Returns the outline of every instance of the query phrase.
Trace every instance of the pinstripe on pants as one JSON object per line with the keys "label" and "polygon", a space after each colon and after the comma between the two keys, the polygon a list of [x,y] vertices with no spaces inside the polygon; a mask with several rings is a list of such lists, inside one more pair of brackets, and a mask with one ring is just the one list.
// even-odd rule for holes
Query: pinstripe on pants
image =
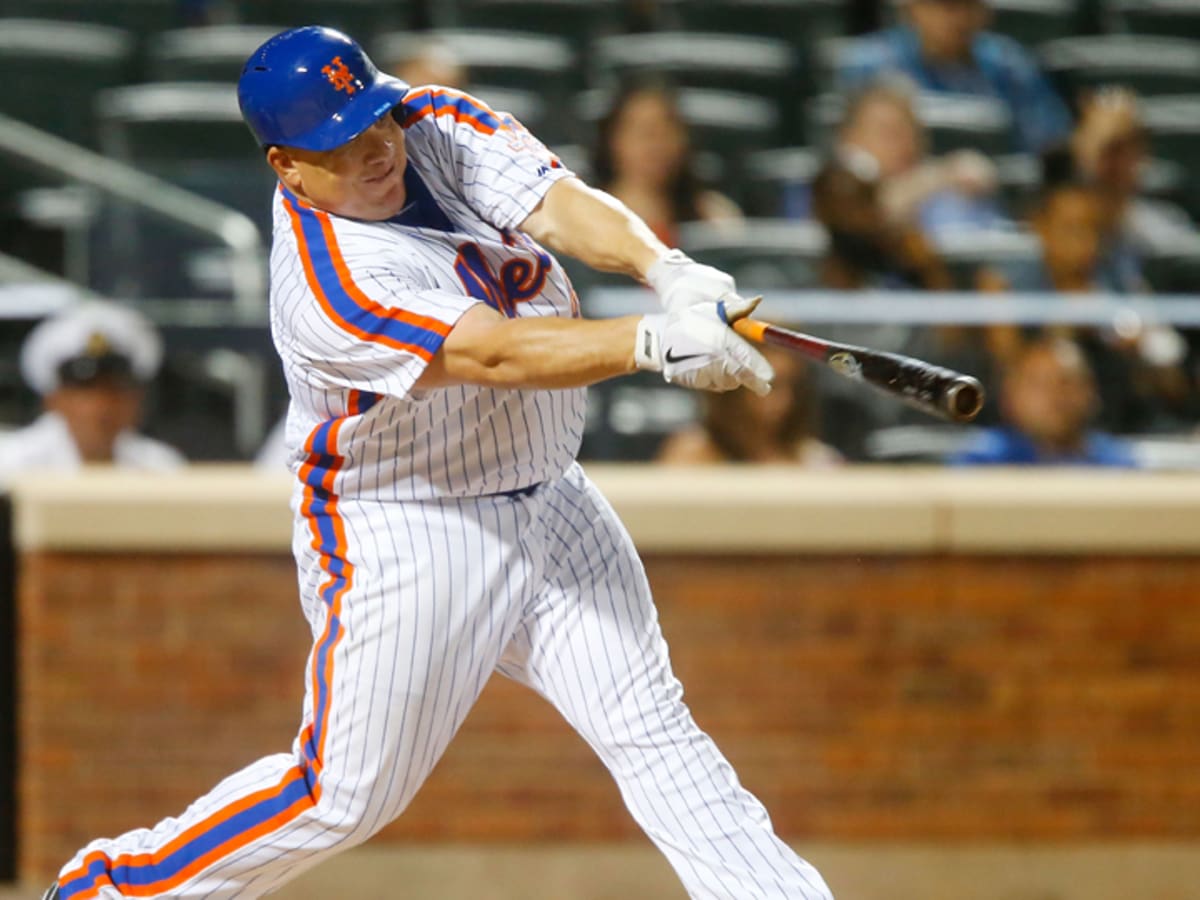
{"label": "pinstripe on pants", "polygon": [[[776,838],[762,804],[740,786],[728,762],[693,721],[671,669],[643,569],[617,516],[576,466],[528,496],[397,503],[340,499],[330,514],[340,520],[341,562],[302,516],[295,539],[302,601],[314,633],[302,730],[291,753],[267,757],[224,781],[181,816],[119,838],[93,842],[63,872],[87,872],[66,885],[64,900],[82,897],[165,896],[214,900],[263,896],[333,853],[364,841],[404,810],[447,746],[494,669],[535,689],[555,705],[608,766],[636,820],[667,857],[693,898],[829,900],[832,896],[817,871]],[[265,803],[289,778],[301,780],[296,800]]]}

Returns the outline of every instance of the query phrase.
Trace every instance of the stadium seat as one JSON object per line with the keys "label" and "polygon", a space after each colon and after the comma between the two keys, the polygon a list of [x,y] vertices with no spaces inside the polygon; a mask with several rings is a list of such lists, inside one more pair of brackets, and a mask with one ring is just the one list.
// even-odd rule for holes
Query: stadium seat
{"label": "stadium seat", "polygon": [[442,29],[429,32],[415,33],[402,31],[383,34],[370,46],[372,56],[380,67],[390,69],[412,55],[414,48],[430,40],[442,41],[466,68],[472,82],[538,93],[550,102],[565,102],[572,92],[583,87],[582,76],[574,50],[568,42],[560,38],[514,32],[461,29]]}
{"label": "stadium seat", "polygon": [[1141,103],[1143,121],[1150,132],[1153,151],[1156,157],[1178,166],[1186,176],[1176,199],[1184,205],[1195,218],[1200,218],[1200,167],[1196,164],[1200,157],[1200,94],[1184,96],[1144,98]]}
{"label": "stadium seat", "polygon": [[0,19],[0,65],[8,72],[9,84],[0,97],[0,111],[77,143],[92,146],[94,133],[91,116],[92,100],[97,91],[124,83],[130,78],[134,55],[134,39],[128,32],[108,26],[28,19]]}
{"label": "stadium seat", "polygon": [[1200,5],[1194,0],[1109,0],[1109,10],[1114,20],[1126,31],[1132,34],[1166,36],[1200,36]]}
{"label": "stadium seat", "polygon": [[141,37],[182,25],[181,4],[175,0],[0,0],[0,13],[6,16],[59,20],[63,22],[95,24],[121,28]]}
{"label": "stadium seat", "polygon": [[[987,154],[998,155],[1009,151],[1012,145],[1011,118],[1006,107],[998,100],[962,95],[919,94],[915,101],[916,111],[928,134],[931,152],[940,154],[959,149],[973,149]],[[839,126],[845,112],[846,100],[843,95],[830,93],[817,98],[809,105],[810,143],[821,146]]]}
{"label": "stadium seat", "polygon": [[797,55],[788,43],[779,39],[685,32],[659,32],[650,34],[627,35],[599,39],[595,44],[595,62],[600,75],[619,76],[642,73],[657,73],[668,77],[681,86],[723,90],[757,95],[774,104],[797,92]]}
{"label": "stadium seat", "polygon": [[1124,85],[1145,96],[1200,92],[1200,41],[1181,38],[1145,37],[1129,35],[1109,35],[1105,36],[1066,38],[1049,42],[1039,49],[1047,71],[1059,82],[1065,96],[1075,98],[1082,91],[1106,85]]}
{"label": "stadium seat", "polygon": [[667,14],[674,19],[682,30],[737,35],[753,35],[782,39],[799,48],[807,48],[816,40],[845,33],[846,5],[840,0],[668,0],[664,4]]}
{"label": "stadium seat", "polygon": [[[270,231],[271,195],[276,181],[240,116],[233,86],[183,82],[136,85],[104,91],[97,97],[96,112],[100,130],[100,146],[104,153],[252,217],[266,235]],[[109,250],[105,256],[114,280],[137,278],[137,285],[123,285],[124,296],[191,297],[220,294],[220,287],[208,273],[223,270],[211,244],[190,234],[169,229],[126,208],[110,207]]]}
{"label": "stadium seat", "polygon": [[147,50],[149,79],[156,82],[209,81],[236,84],[244,63],[254,50],[280,29],[274,26],[239,26],[233,25],[190,28],[168,31],[149,39]]}
{"label": "stadium seat", "polygon": [[417,23],[416,16],[421,0],[240,0],[235,5],[239,20],[251,24],[277,25],[287,27],[321,24],[342,30],[362,43],[368,43],[374,35],[390,30],[413,27]]}
{"label": "stadium seat", "polygon": [[755,152],[746,158],[742,168],[742,189],[737,197],[746,213],[753,216],[798,219],[808,218],[809,212],[809,187],[821,166],[821,154],[809,147],[786,147]]}
{"label": "stadium seat", "polygon": [[624,3],[620,0],[460,0],[456,5],[448,4],[435,10],[436,25],[447,24],[463,28],[508,30],[559,37],[570,41],[577,52],[583,52],[590,41],[599,36],[617,34],[623,31]]}
{"label": "stadium seat", "polygon": [[697,260],[729,272],[748,291],[814,288],[819,284],[819,266],[828,244],[824,228],[812,222],[795,222],[776,219],[748,219],[743,222],[725,223],[690,223],[681,227],[679,245]]}
{"label": "stadium seat", "polygon": [[1006,35],[1028,46],[1036,46],[1051,40],[1067,37],[1077,33],[1078,19],[1078,0],[990,0],[992,22],[989,29]]}
{"label": "stadium seat", "polygon": [[1032,265],[1041,257],[1040,244],[1035,236],[1024,231],[1002,230],[987,231],[973,230],[965,233],[940,232],[936,237],[936,249],[948,267],[956,285],[963,289],[969,289],[974,285],[976,273],[983,268],[1001,269],[1016,263]]}

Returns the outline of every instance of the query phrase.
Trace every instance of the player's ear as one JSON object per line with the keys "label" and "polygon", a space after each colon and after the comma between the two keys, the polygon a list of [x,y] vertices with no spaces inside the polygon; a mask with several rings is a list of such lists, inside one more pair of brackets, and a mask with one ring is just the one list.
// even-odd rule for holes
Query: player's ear
{"label": "player's ear", "polygon": [[296,160],[286,148],[276,145],[272,145],[267,149],[266,158],[268,163],[275,172],[277,176],[286,186],[294,191],[302,190],[302,181],[300,172],[296,164]]}

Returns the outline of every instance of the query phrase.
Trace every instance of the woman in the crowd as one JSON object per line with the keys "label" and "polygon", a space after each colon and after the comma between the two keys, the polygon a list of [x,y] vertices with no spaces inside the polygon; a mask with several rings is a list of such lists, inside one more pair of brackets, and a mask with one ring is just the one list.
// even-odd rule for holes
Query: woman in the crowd
{"label": "woman in the crowd", "polygon": [[880,199],[888,218],[895,223],[917,225],[930,236],[942,232],[960,233],[967,229],[992,229],[1011,225],[996,200],[998,180],[995,166],[983,154],[963,149],[936,158],[929,155],[927,136],[914,106],[914,94],[905,82],[890,80],[873,83],[851,98],[837,134],[837,146],[841,153],[867,154],[878,167]]}
{"label": "woman in the crowd", "polygon": [[677,246],[679,224],[691,221],[740,220],[741,211],[729,198],[704,186],[695,172],[689,133],[673,91],[666,83],[656,80],[630,81],[619,89],[607,113],[599,122],[592,163],[595,183],[619,199],[650,225],[660,239],[669,246]]}

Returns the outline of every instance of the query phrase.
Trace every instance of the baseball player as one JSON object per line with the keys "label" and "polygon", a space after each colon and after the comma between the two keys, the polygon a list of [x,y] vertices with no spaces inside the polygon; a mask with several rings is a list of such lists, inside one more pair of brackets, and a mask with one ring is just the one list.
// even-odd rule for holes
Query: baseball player
{"label": "baseball player", "polygon": [[[222,782],[175,819],[84,847],[63,869],[47,896],[71,900],[126,897],[249,898],[266,895],[330,855],[363,842],[406,809],[495,669],[552,701],[610,769],[634,818],[668,858],[693,898],[830,900],[820,875],[774,835],[765,808],[740,785],[728,762],[692,719],[671,669],[643,568],[620,521],[574,460],[584,424],[584,386],[643,368],[690,388],[769,390],[770,367],[727,323],[751,310],[728,276],[669,251],[622,205],[583,184],[516,121],[468,95],[441,87],[414,87],[379,73],[355,42],[333,30],[308,26],[274,36],[247,60],[238,88],[242,112],[278,177],[271,262],[271,326],[292,396],[286,429],[296,481],[294,546],[302,605],[313,631],[301,728],[291,751],[260,760]],[[662,297],[665,313],[586,321],[559,262],[543,247],[646,280]]]}

